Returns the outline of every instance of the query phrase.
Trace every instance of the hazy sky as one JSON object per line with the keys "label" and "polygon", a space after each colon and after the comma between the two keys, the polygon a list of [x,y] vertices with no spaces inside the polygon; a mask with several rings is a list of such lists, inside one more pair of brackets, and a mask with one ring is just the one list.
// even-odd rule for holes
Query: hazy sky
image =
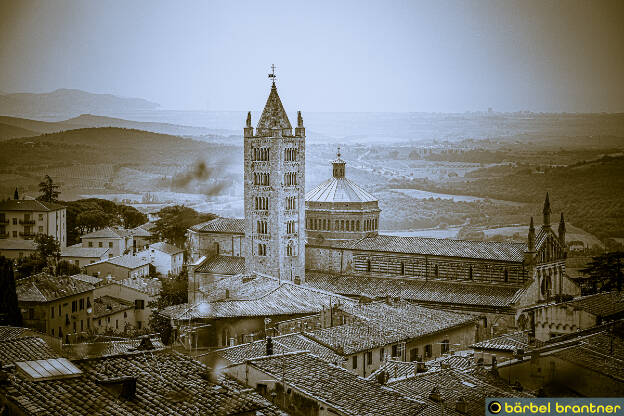
{"label": "hazy sky", "polygon": [[289,111],[437,111],[450,112],[493,108],[500,111],[624,111],[624,1],[525,0],[517,1],[282,1],[56,1],[0,0],[0,92],[45,92],[60,88],[76,88],[94,92],[146,98],[169,108],[209,110],[248,110],[263,106],[268,90],[267,70],[273,62],[277,67],[279,93]]}

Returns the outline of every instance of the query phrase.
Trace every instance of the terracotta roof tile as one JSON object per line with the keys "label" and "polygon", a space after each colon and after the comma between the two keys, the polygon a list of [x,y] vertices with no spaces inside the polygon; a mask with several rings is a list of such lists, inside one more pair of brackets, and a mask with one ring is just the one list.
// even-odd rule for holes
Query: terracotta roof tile
{"label": "terracotta roof tile", "polygon": [[520,332],[510,333],[476,343],[471,346],[472,348],[480,350],[493,350],[513,352],[518,349],[527,349],[529,346],[529,342],[528,331],[522,331]]}
{"label": "terracotta roof tile", "polygon": [[265,106],[257,125],[257,129],[291,129],[291,125],[288,118],[278,94],[275,84],[273,84]]}
{"label": "terracotta roof tile", "polygon": [[25,199],[23,200],[12,200],[0,201],[0,211],[53,211],[67,208],[65,206],[55,203],[40,201],[32,199]]}
{"label": "terracotta roof tile", "polygon": [[19,302],[48,302],[59,299],[94,290],[94,286],[88,283],[65,276],[54,276],[44,273],[40,273],[27,278],[17,280],[16,285],[16,290]]}
{"label": "terracotta roof tile", "polygon": [[195,270],[196,273],[207,273],[227,275],[234,275],[246,272],[245,271],[245,258],[238,256],[213,256],[215,257],[206,258]]}
{"label": "terracotta roof tile", "polygon": [[[83,373],[78,377],[43,381],[31,381],[16,373],[9,384],[0,386],[0,393],[14,403],[27,415],[79,415],[96,414],[106,416],[131,415],[175,415],[198,414],[210,416],[241,414],[273,415],[284,414],[256,393],[231,380],[224,380],[218,385],[212,384],[203,375],[207,373],[206,367],[190,358],[174,352],[160,351],[117,356],[73,362]],[[104,381],[125,376],[138,377],[136,385],[136,397],[131,400],[121,398],[118,392],[105,386]]]}
{"label": "terracotta roof tile", "polygon": [[27,361],[45,359],[58,357],[58,353],[51,348],[42,338],[36,337],[22,337],[24,338],[19,338],[0,341],[0,361],[1,365],[13,364],[13,363],[21,361]]}
{"label": "terracotta roof tile", "polygon": [[305,202],[375,202],[379,200],[354,182],[344,177],[338,178],[333,177],[320,184],[310,191],[305,194]]}
{"label": "terracotta roof tile", "polygon": [[450,257],[471,258],[515,262],[522,262],[528,246],[524,243],[504,242],[493,242],[416,237],[384,235],[380,235],[368,237],[355,241],[343,243],[340,248],[350,249],[356,251],[370,251],[428,255]]}
{"label": "terracotta roof tile", "polygon": [[223,233],[244,234],[244,230],[245,220],[240,218],[229,218],[219,217],[212,220],[191,226],[190,230],[201,232],[216,232]]}
{"label": "terracotta roof tile", "polygon": [[326,403],[333,408],[344,414],[356,416],[408,415],[412,416],[421,412],[427,405],[421,401],[411,400],[392,390],[356,375],[343,368],[328,363],[308,353],[293,353],[277,355],[252,360],[251,365],[272,376],[278,380],[285,379],[287,385],[303,392],[313,398]]}
{"label": "terracotta roof tile", "polygon": [[306,272],[306,285],[331,292],[337,293],[347,296],[359,296],[364,294],[377,298],[384,298],[388,296],[412,301],[422,304],[445,304],[464,305],[477,308],[507,308],[513,305],[521,293],[525,292],[525,288],[510,284],[473,282],[444,280],[429,280],[418,278],[389,278],[365,276],[350,276],[338,275],[316,272]]}
{"label": "terracotta roof tile", "polygon": [[122,311],[132,309],[134,308],[134,303],[121,299],[106,295],[98,298],[94,299],[93,308],[93,319],[95,319]]}
{"label": "terracotta roof tile", "polygon": [[174,246],[165,242],[159,242],[157,243],[152,244],[148,247],[151,249],[157,250],[169,255],[173,255],[184,252],[184,250]]}

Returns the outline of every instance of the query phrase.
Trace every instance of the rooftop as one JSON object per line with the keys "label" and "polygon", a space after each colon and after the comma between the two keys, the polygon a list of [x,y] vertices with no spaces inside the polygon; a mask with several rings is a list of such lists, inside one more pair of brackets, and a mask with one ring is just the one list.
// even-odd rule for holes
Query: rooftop
{"label": "rooftop", "polygon": [[493,338],[475,343],[471,347],[478,350],[493,350],[509,352],[511,353],[519,349],[527,349],[529,346],[529,342],[528,331],[522,331],[518,332],[506,334]]}
{"label": "rooftop", "polygon": [[319,289],[341,294],[347,296],[358,296],[366,294],[376,298],[384,298],[388,296],[412,301],[420,304],[451,305],[462,305],[474,308],[509,308],[514,304],[525,289],[516,285],[509,284],[443,280],[430,280],[419,278],[389,278],[366,276],[347,276],[316,272],[306,272],[306,285]]}
{"label": "rooftop", "polygon": [[184,250],[174,246],[165,242],[159,242],[157,243],[152,244],[148,247],[151,249],[157,250],[169,255],[173,255],[184,252]]}
{"label": "rooftop", "polygon": [[134,307],[134,304],[126,300],[117,298],[110,296],[105,295],[95,299],[93,305],[94,308],[93,313],[93,319],[99,318],[119,312],[135,308]]}
{"label": "rooftop", "polygon": [[366,237],[359,240],[342,243],[340,248],[362,251],[391,252],[395,253],[418,254],[437,256],[468,258],[514,262],[522,262],[528,246],[524,243],[506,242],[493,242],[416,237],[384,235],[380,235]]}
{"label": "rooftop", "polygon": [[305,202],[335,202],[339,203],[348,202],[376,202],[379,200],[366,191],[354,182],[344,177],[337,178],[333,177],[320,184],[310,191],[305,194]]}
{"label": "rooftop", "polygon": [[[377,370],[370,374],[367,378],[371,380],[376,380],[377,375],[381,372],[385,371],[389,377],[389,382],[402,378],[410,377],[417,374],[417,366],[418,362],[406,362],[398,360],[394,360],[390,359],[385,361]],[[436,371],[442,368],[452,368],[461,371],[473,368],[473,358],[471,354],[460,355],[458,354],[444,356],[425,362],[425,367],[426,371]]]}
{"label": "rooftop", "polygon": [[37,332],[29,328],[22,327],[6,326],[0,326],[0,341],[12,340],[27,337],[36,336]]}
{"label": "rooftop", "polygon": [[245,220],[240,218],[231,218],[219,217],[212,220],[194,225],[190,227],[190,230],[200,232],[209,232],[228,233],[239,234],[244,235],[244,228]]}
{"label": "rooftop", "polygon": [[149,259],[147,257],[136,255],[128,254],[119,256],[108,258],[104,260],[86,265],[87,268],[98,265],[98,264],[107,263],[111,264],[131,270],[137,269],[150,263]]}
{"label": "rooftop", "polygon": [[94,286],[88,283],[65,276],[54,276],[44,273],[40,273],[27,278],[16,280],[16,290],[19,302],[48,302],[67,297],[95,290]]}
{"label": "rooftop", "polygon": [[72,278],[95,286],[102,282],[105,279],[97,277],[83,274],[78,274],[70,276]]}
{"label": "rooftop", "polygon": [[278,380],[284,379],[288,386],[298,390],[311,397],[327,404],[341,413],[357,416],[406,415],[412,416],[422,411],[427,406],[423,402],[409,399],[398,393],[376,383],[353,374],[347,370],[324,361],[308,353],[301,352],[264,357],[252,360],[250,364]]}
{"label": "rooftop", "polygon": [[[17,371],[10,381],[0,387],[0,393],[27,415],[79,415],[94,414],[110,416],[129,415],[200,414],[210,416],[218,416],[238,414],[271,415],[283,414],[258,394],[231,380],[226,380],[220,385],[212,384],[205,376],[207,368],[198,362],[178,353],[164,351],[150,352],[101,358],[73,362],[80,372],[77,377],[56,379],[44,381],[33,381]],[[119,393],[107,385],[123,378],[136,376],[136,398],[130,400],[120,397]]]}
{"label": "rooftop", "polygon": [[[131,354],[139,354],[145,351],[142,347],[143,338],[135,338],[131,339],[125,339],[85,343],[67,344],[63,344],[63,355],[73,360],[82,359],[106,357]],[[149,338],[149,346],[154,348],[152,351],[165,349],[165,345],[161,341],[159,336]]]}
{"label": "rooftop", "polygon": [[[226,280],[230,282],[218,282],[205,290],[202,301],[192,304],[174,305],[163,310],[162,314],[170,318],[181,319],[203,318],[208,319],[231,317],[289,315],[318,313],[323,308],[339,301],[348,302],[352,301],[339,295],[285,281],[281,281],[265,275],[256,274],[248,276],[241,276],[220,280]],[[250,279],[248,282],[242,279]]]}
{"label": "rooftop", "polygon": [[120,281],[113,282],[136,290],[142,292],[151,296],[157,296],[160,292],[162,285],[161,281],[158,279],[146,277],[134,277],[130,278],[126,278]]}
{"label": "rooftop", "polygon": [[208,273],[224,275],[234,275],[246,272],[245,271],[245,258],[238,256],[213,256],[215,257],[206,258],[195,270],[196,273]]}
{"label": "rooftop", "polygon": [[34,211],[38,212],[45,211],[54,211],[67,208],[65,206],[55,203],[40,201],[32,199],[24,199],[22,200],[12,200],[0,201],[0,211]]}
{"label": "rooftop", "polygon": [[57,357],[58,353],[51,348],[43,339],[35,336],[10,339],[0,341],[0,365],[14,364],[15,362],[45,359]]}
{"label": "rooftop", "polygon": [[102,238],[123,238],[131,235],[131,231],[125,229],[114,227],[116,228],[110,227],[106,227],[104,228],[81,236],[81,239]]}
{"label": "rooftop", "polygon": [[61,249],[61,257],[70,257],[93,258],[101,258],[106,255],[110,248],[88,247],[83,247],[79,245],[73,245]]}
{"label": "rooftop", "polygon": [[130,234],[134,235],[132,236],[143,237],[148,238],[152,236],[152,233],[149,231],[156,225],[153,223],[147,223],[142,225],[141,225],[130,230]]}
{"label": "rooftop", "polygon": [[624,312],[624,293],[615,291],[611,292],[601,293],[581,297],[564,303],[578,310],[582,310],[596,316],[608,317]]}
{"label": "rooftop", "polygon": [[378,302],[369,304],[345,304],[337,307],[355,318],[350,322],[342,325],[306,332],[307,336],[331,348],[341,354],[347,355],[421,337],[460,326],[472,325],[478,317],[441,310],[425,308],[405,302],[393,306]]}
{"label": "rooftop", "polygon": [[624,337],[619,333],[612,333],[607,330],[581,339],[578,344],[554,352],[553,355],[556,357],[581,367],[606,375],[619,381],[624,383]]}
{"label": "rooftop", "polygon": [[434,388],[438,388],[446,409],[455,409],[457,401],[461,398],[467,403],[467,415],[480,416],[484,415],[485,399],[491,397],[534,397],[530,394],[516,391],[510,388],[505,389],[489,384],[478,378],[454,369],[439,369],[441,370],[426,372],[387,383],[387,387],[413,399],[427,399]]}
{"label": "rooftop", "polygon": [[[294,334],[280,335],[272,338],[273,342],[273,349],[276,354],[279,353],[301,351],[308,351],[312,354],[327,362],[334,363],[338,363],[342,361],[343,357],[337,354],[329,348],[322,345],[311,339],[302,333],[292,333]],[[215,354],[233,364],[239,364],[251,359],[266,356],[266,339],[256,341],[216,350]]]}

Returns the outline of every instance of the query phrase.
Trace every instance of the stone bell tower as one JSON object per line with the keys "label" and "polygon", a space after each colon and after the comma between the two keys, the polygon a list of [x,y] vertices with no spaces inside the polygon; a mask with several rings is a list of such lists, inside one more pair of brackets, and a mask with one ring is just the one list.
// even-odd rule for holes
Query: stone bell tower
{"label": "stone bell tower", "polygon": [[245,234],[247,241],[245,245],[245,261],[246,273],[259,272],[281,279],[300,283],[305,280],[305,202],[304,197],[305,175],[305,130],[301,113],[297,114],[297,127],[293,130],[278,94],[273,73],[268,75],[273,81],[267,101],[254,133],[249,112],[244,130],[244,194]]}

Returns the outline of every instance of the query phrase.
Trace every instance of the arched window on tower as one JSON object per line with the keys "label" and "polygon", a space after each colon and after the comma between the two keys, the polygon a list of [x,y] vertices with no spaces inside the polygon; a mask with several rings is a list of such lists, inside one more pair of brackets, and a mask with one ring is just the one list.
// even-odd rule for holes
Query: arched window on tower
{"label": "arched window on tower", "polygon": [[356,222],[356,231],[360,231],[360,222],[358,219]]}
{"label": "arched window on tower", "polygon": [[370,274],[371,270],[371,260],[369,259],[367,259],[367,272],[369,272]]}
{"label": "arched window on tower", "polygon": [[509,281],[509,275],[508,270],[506,267],[504,270],[504,281],[507,282]]}
{"label": "arched window on tower", "polygon": [[401,275],[405,275],[405,264],[406,263],[402,262],[400,264],[400,273]]}

